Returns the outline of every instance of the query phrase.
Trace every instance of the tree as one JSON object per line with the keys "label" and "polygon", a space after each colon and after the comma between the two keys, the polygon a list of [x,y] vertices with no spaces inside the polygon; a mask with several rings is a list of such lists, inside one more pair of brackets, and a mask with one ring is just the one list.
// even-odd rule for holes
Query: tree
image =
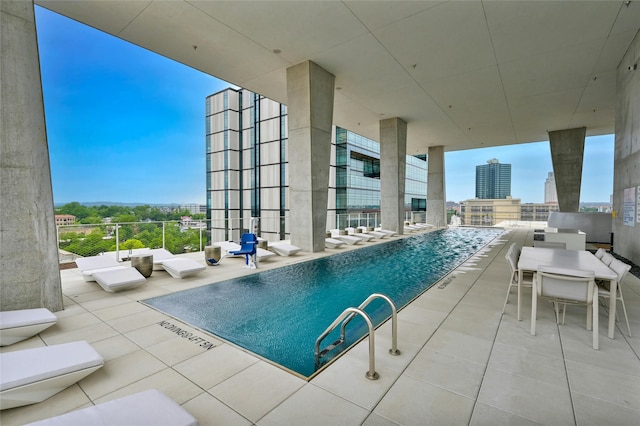
{"label": "tree", "polygon": [[57,210],[57,214],[67,214],[75,216],[78,220],[83,219],[90,216],[95,215],[91,209],[83,205],[78,202],[72,202],[64,205]]}
{"label": "tree", "polygon": [[120,246],[120,250],[126,250],[133,249],[144,248],[145,246],[140,240],[133,238],[121,243]]}
{"label": "tree", "polygon": [[103,220],[101,217],[96,216],[89,216],[78,221],[78,223],[83,224],[100,224],[104,221]]}

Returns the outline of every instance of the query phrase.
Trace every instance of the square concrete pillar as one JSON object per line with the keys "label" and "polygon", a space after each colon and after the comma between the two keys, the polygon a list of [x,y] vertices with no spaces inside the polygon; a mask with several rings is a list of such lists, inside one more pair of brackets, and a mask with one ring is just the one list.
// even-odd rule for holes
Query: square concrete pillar
{"label": "square concrete pillar", "polygon": [[556,184],[559,207],[560,212],[578,212],[579,208],[584,147],[586,128],[569,129],[548,132],[549,136],[551,154]]}
{"label": "square concrete pillar", "polygon": [[405,200],[406,150],[407,123],[399,118],[391,118],[380,121],[380,167],[381,201],[381,224],[385,228],[403,235],[405,210]]}
{"label": "square concrete pillar", "polygon": [[325,250],[325,242],[332,125],[335,77],[311,61],[306,61],[287,69],[288,154],[289,186],[289,203],[292,244],[300,247],[305,251],[316,252]]}
{"label": "square concrete pillar", "polygon": [[0,3],[0,38],[2,46],[1,55],[0,90],[1,95],[0,130],[0,311],[42,307],[55,311],[63,309],[57,242],[48,148],[46,135],[43,100],[33,2],[29,1],[2,1]]}
{"label": "square concrete pillar", "polygon": [[439,226],[444,226],[447,224],[446,217],[446,202],[444,156],[444,146],[428,147],[428,168],[427,191],[427,223]]}

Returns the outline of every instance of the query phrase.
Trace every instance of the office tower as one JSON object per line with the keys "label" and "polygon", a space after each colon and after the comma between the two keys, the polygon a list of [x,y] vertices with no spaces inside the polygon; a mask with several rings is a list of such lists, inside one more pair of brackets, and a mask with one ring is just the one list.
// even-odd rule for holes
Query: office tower
{"label": "office tower", "polygon": [[494,159],[488,160],[486,165],[482,165],[476,166],[476,199],[504,199],[511,196],[511,164],[501,164],[498,159]]}
{"label": "office tower", "polygon": [[[287,106],[247,90],[229,88],[206,97],[206,142],[207,218],[211,220],[211,237],[213,241],[239,240],[241,233],[246,232],[251,217],[260,217],[260,235],[267,240],[280,240],[289,238],[290,232],[287,219],[289,211],[287,141]],[[332,135],[327,214],[327,230],[363,224],[361,218],[380,211],[380,143],[334,125]],[[406,211],[426,211],[427,156],[408,156],[406,158],[405,207]]]}
{"label": "office tower", "polygon": [[558,200],[555,179],[553,172],[549,172],[547,178],[545,182],[544,191],[544,203],[558,203]]}

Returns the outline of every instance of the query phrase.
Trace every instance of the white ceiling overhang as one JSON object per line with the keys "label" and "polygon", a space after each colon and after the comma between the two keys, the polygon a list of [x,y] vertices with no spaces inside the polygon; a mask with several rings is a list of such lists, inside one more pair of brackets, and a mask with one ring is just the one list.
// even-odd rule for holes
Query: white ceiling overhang
{"label": "white ceiling overhang", "polygon": [[640,1],[278,1],[99,1],[36,0],[36,4],[226,81],[286,104],[286,68],[309,59],[336,76],[334,123],[374,139],[379,139],[379,120],[397,116],[408,122],[408,154],[426,153],[429,146],[444,145],[447,151],[548,140],[547,131],[586,126],[588,135],[614,133],[617,67],[640,27]]}

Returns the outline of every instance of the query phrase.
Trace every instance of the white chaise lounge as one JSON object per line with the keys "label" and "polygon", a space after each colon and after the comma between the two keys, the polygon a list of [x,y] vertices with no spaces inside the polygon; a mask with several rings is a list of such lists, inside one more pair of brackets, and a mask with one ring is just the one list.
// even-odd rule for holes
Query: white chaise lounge
{"label": "white chaise lounge", "polygon": [[330,237],[326,238],[325,239],[325,247],[328,248],[335,249],[333,248],[338,248],[345,244],[344,242],[334,238],[328,238]]}
{"label": "white chaise lounge", "polygon": [[83,426],[148,425],[198,426],[198,421],[178,404],[157,389],[151,389],[145,391],[72,412],[35,422],[28,425],[47,426]]}
{"label": "white chaise lounge", "polygon": [[346,230],[348,235],[354,237],[359,238],[367,243],[375,238],[373,235],[366,234],[361,232],[357,232],[356,229],[351,227],[348,227],[344,230]]}
{"label": "white chaise lounge", "polygon": [[340,233],[340,230],[336,229],[334,229],[330,231],[332,236],[332,238],[337,239],[348,245],[354,245],[359,243],[363,241],[363,239],[343,234]]}
{"label": "white chaise lounge", "polygon": [[146,278],[136,269],[132,267],[124,267],[121,269],[105,270],[103,271],[93,272],[92,277],[106,292],[115,292],[134,288],[146,282]]}
{"label": "white chaise lounge", "polygon": [[272,242],[268,243],[269,250],[274,252],[280,256],[289,256],[297,254],[302,248],[292,245],[285,241],[279,241],[277,242]]}
{"label": "white chaise lounge", "polygon": [[371,230],[370,229],[364,226],[359,226],[358,229],[361,229],[363,233],[374,236],[376,238],[381,239],[385,238],[389,236],[389,234],[379,231]]}
{"label": "white chaise lounge", "polygon": [[147,253],[153,255],[153,270],[166,270],[173,278],[183,278],[200,273],[206,269],[206,266],[192,259],[176,256],[164,248],[150,249]]}
{"label": "white chaise lounge", "polygon": [[106,255],[97,255],[99,256],[79,257],[74,260],[80,270],[85,281],[95,281],[93,274],[96,272],[102,272],[129,268],[121,264],[113,257]]}
{"label": "white chaise lounge", "polygon": [[33,309],[29,309],[8,311],[0,312],[0,346],[4,346],[13,344],[31,337],[37,334],[56,323],[57,319],[56,315],[47,309],[43,308],[37,308]]}
{"label": "white chaise lounge", "polygon": [[85,340],[63,344],[2,353],[0,355],[0,364],[2,371],[0,378],[0,410],[41,402],[72,385],[103,366],[105,360]]}
{"label": "white chaise lounge", "polygon": [[390,230],[381,228],[382,227],[377,227],[379,228],[375,228],[376,233],[377,232],[381,232],[387,234],[388,237],[395,236],[397,233],[394,231]]}

